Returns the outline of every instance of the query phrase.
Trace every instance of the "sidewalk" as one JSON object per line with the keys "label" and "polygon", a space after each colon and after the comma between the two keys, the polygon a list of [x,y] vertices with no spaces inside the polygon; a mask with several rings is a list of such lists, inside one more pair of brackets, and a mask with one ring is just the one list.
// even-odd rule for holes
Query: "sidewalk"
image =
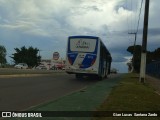
{"label": "sidewalk", "polygon": [[155,78],[151,76],[147,75],[146,77],[146,81],[154,88],[156,93],[160,95],[160,79]]}

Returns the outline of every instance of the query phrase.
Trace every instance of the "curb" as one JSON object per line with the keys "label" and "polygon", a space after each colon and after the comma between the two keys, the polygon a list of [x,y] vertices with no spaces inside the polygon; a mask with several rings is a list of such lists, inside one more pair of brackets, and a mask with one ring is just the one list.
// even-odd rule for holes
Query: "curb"
{"label": "curb", "polygon": [[0,75],[0,78],[8,78],[21,77],[31,77],[44,76],[55,75],[59,75],[64,73],[60,73],[56,72],[58,73],[45,73],[33,74],[35,73],[31,74],[14,74],[4,75]]}

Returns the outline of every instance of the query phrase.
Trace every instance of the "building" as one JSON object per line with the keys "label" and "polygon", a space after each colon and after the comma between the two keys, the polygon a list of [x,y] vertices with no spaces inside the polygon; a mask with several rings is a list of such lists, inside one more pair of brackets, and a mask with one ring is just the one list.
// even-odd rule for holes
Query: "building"
{"label": "building", "polygon": [[52,69],[55,70],[60,69],[64,69],[65,67],[65,60],[62,59],[60,60],[46,59],[42,59],[39,66],[40,66],[47,69],[48,70]]}

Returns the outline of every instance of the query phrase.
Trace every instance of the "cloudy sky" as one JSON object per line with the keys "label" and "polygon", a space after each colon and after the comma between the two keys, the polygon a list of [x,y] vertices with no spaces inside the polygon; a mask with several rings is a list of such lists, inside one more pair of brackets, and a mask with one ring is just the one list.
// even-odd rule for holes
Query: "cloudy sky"
{"label": "cloudy sky", "polygon": [[[137,25],[141,4],[141,0],[0,0],[0,45],[6,46],[7,52],[7,59],[10,64],[12,59],[8,58],[15,52],[13,48],[20,48],[23,46],[29,47],[30,46],[36,47],[42,51],[40,53],[43,59],[51,59],[53,52],[58,51],[61,57],[65,59],[67,40],[68,36],[75,35],[91,35],[100,37],[103,41],[110,51],[113,59],[112,66],[117,68],[121,72],[127,72],[126,60],[132,55],[125,50],[130,46],[133,45],[134,39],[134,35],[129,35],[128,32],[133,32],[137,29]],[[160,0],[150,0],[149,26],[148,41],[148,50],[152,51],[160,46],[160,16],[159,12],[160,10],[159,3],[160,5]],[[145,0],[144,0],[142,6],[142,13],[141,11],[140,21],[137,38],[137,44],[141,44],[142,42],[143,25],[144,13],[144,8]]]}

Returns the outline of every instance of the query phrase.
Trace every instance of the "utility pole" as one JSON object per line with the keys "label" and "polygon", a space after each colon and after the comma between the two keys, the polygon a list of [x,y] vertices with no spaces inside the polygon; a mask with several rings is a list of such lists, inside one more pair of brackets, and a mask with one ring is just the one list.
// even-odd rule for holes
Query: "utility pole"
{"label": "utility pole", "polygon": [[39,57],[40,55],[40,51],[41,51],[43,50],[38,50],[39,52]]}
{"label": "utility pole", "polygon": [[141,59],[140,75],[140,81],[141,83],[145,83],[145,79],[146,65],[146,60],[147,46],[147,41],[148,27],[148,23],[149,9],[149,0],[146,0],[145,5],[144,21],[143,36],[142,44]]}
{"label": "utility pole", "polygon": [[133,70],[131,71],[133,71],[136,69],[134,68],[135,64],[135,48],[137,35],[137,32],[132,32],[134,33],[127,33],[130,34],[134,34],[135,36],[134,46],[133,55],[132,64]]}

